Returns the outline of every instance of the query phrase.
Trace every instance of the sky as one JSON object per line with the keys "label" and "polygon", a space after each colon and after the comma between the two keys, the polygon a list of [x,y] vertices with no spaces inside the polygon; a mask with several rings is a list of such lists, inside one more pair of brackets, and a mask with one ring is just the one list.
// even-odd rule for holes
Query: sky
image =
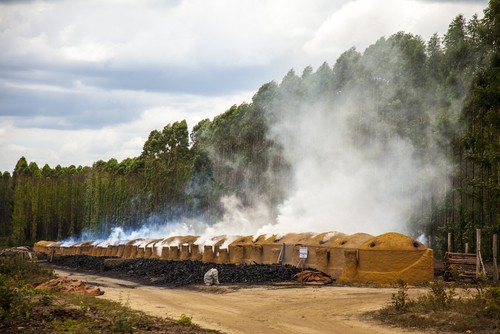
{"label": "sky", "polygon": [[171,123],[186,119],[190,127],[206,118],[212,118],[234,105],[249,102],[260,86],[272,80],[279,82],[292,67],[299,74],[309,65],[315,69],[326,61],[332,66],[341,53],[354,46],[360,52],[381,37],[387,37],[399,31],[409,32],[428,40],[433,33],[444,34],[453,18],[461,13],[469,20],[476,12],[481,18],[488,1],[378,0],[166,0],[162,1],[102,0],[56,0],[52,1],[0,1],[0,171],[12,171],[21,156],[40,165],[89,166],[98,160],[123,159],[140,155],[142,147],[150,132]]}

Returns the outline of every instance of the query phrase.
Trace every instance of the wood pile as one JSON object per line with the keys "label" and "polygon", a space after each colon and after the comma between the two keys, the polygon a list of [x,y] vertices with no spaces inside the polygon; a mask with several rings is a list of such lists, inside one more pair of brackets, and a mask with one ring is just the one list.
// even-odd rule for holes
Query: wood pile
{"label": "wood pile", "polygon": [[333,282],[333,279],[328,275],[322,272],[311,270],[305,270],[296,274],[294,277],[297,281],[304,284],[308,283],[315,284],[329,284]]}
{"label": "wood pile", "polygon": [[447,280],[460,279],[464,279],[475,280],[477,276],[476,272],[477,258],[476,254],[464,253],[458,253],[446,252],[444,262],[444,279]]}
{"label": "wood pile", "polygon": [[6,249],[0,251],[0,256],[5,256],[10,257],[19,256],[19,257],[31,260],[35,259],[35,254],[32,249],[28,246],[21,246],[17,247],[14,247]]}
{"label": "wood pile", "polygon": [[79,280],[71,279],[67,279],[69,278],[64,276],[62,277],[56,278],[48,281],[37,286],[36,289],[45,290],[53,290],[72,293],[81,294],[85,294],[89,295],[98,296],[104,294],[99,288],[88,286],[83,282]]}

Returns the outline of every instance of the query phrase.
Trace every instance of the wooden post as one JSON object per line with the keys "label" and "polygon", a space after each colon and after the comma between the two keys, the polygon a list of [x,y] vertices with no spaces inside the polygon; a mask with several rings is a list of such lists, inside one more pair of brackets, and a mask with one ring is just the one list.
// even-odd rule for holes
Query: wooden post
{"label": "wooden post", "polygon": [[499,278],[498,275],[497,256],[498,248],[498,241],[497,234],[494,234],[493,237],[493,282],[496,283],[497,283]]}
{"label": "wooden post", "polygon": [[476,229],[476,276],[478,276],[480,272],[480,261],[481,237],[481,229]]}
{"label": "wooden post", "polygon": [[450,231],[448,234],[448,250],[446,251],[451,252],[453,251],[452,246],[452,235]]}
{"label": "wooden post", "polygon": [[469,243],[465,243],[465,253],[468,254],[469,252]]}

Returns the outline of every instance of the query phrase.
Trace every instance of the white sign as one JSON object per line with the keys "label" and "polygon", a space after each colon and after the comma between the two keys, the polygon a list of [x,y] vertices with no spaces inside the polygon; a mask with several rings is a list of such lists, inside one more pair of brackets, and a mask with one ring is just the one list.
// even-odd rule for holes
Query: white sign
{"label": "white sign", "polygon": [[308,255],[308,248],[306,247],[300,247],[299,250],[299,258],[303,258],[306,259]]}

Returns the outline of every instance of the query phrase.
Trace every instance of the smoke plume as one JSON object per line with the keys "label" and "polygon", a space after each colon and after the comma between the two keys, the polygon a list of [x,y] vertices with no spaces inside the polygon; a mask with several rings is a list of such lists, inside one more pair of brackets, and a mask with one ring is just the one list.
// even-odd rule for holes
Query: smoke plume
{"label": "smoke plume", "polygon": [[[349,76],[342,75],[345,59],[339,59],[333,68],[324,65],[314,73],[309,67],[300,78],[292,70],[275,89],[279,92],[268,104],[266,115],[269,128],[267,139],[275,143],[287,164],[290,180],[279,183],[284,200],[276,208],[269,205],[268,194],[243,189],[246,204],[235,194],[224,195],[220,199],[224,214],[218,222],[209,225],[201,218],[147,224],[137,231],[114,230],[108,240],[144,238],[164,238],[176,235],[201,235],[200,243],[210,243],[213,236],[222,235],[230,236],[243,235],[277,234],[295,232],[318,232],[337,231],[348,234],[363,232],[375,235],[393,231],[412,234],[420,233],[418,226],[408,226],[410,218],[419,213],[430,198],[439,198],[446,190],[451,166],[435,131],[439,118],[432,107],[437,93],[431,83],[423,87],[414,78],[420,76],[405,68],[406,61],[393,42],[381,39],[362,55],[350,49],[345,55],[352,68]],[[464,98],[459,97],[449,105],[454,105],[449,118],[452,126]],[[270,171],[264,175],[270,181],[284,177],[279,171]],[[255,179],[248,170],[239,171],[240,175]],[[243,159],[233,156],[232,164]],[[244,164],[238,164],[238,168],[245,168]]]}

